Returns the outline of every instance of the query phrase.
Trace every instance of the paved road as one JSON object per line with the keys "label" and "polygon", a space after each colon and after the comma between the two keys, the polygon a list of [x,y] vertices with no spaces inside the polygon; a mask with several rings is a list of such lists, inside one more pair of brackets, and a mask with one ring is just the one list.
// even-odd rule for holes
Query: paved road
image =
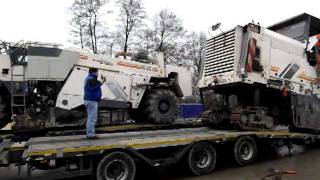
{"label": "paved road", "polygon": [[[187,174],[180,166],[172,168],[170,171],[162,172],[158,172],[147,169],[138,168],[138,175],[137,179],[168,180],[259,180],[266,174],[266,170],[270,168],[285,169],[292,169],[297,171],[297,175],[283,178],[285,180],[320,180],[320,149],[312,149],[292,157],[276,158],[271,159],[267,160],[265,159],[253,165],[244,167],[237,167],[229,164],[228,162],[221,166],[217,168],[215,172],[209,175],[198,177],[193,177]],[[14,170],[17,168],[11,167],[9,168],[0,168],[0,180],[16,180],[15,174]],[[87,180],[90,178],[75,178],[71,180]],[[220,165],[222,161],[226,161],[226,159],[220,159]],[[149,172],[147,175],[143,174],[145,172]]]}

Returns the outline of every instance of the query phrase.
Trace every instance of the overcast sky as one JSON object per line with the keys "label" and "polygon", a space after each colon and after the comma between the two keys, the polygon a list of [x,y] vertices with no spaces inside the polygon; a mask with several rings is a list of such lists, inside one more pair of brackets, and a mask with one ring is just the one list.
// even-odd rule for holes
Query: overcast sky
{"label": "overcast sky", "polygon": [[[185,28],[190,31],[202,31],[207,32],[210,26],[218,22],[222,22],[222,29],[226,30],[238,25],[243,25],[253,20],[264,26],[268,26],[293,16],[305,12],[320,18],[319,0],[227,0],[143,0],[149,18],[164,8],[168,8],[179,16],[183,21]],[[0,0],[0,12],[1,16],[0,27],[0,39],[7,41],[14,41],[25,40],[60,43],[66,46],[71,46],[68,42],[70,38],[69,33],[68,19],[70,18],[67,12],[68,7],[72,4],[73,0]],[[106,5],[114,9],[113,13],[105,17],[106,24],[112,29],[116,18],[118,14],[118,10],[113,8],[111,3]]]}

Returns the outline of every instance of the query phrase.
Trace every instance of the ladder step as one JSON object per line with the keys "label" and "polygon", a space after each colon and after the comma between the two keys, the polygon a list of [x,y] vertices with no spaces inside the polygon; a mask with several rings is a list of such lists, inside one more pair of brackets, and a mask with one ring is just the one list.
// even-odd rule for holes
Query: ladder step
{"label": "ladder step", "polygon": [[13,104],[12,107],[24,107],[26,105],[24,104]]}
{"label": "ladder step", "polygon": [[12,76],[26,76],[23,74],[12,74]]}
{"label": "ladder step", "polygon": [[11,95],[11,97],[25,97],[27,95],[23,94],[15,94]]}

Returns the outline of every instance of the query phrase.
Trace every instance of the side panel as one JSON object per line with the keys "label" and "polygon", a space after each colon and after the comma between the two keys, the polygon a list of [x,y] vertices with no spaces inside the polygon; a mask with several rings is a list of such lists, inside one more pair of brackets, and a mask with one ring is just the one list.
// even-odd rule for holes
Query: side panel
{"label": "side panel", "polygon": [[291,97],[291,101],[295,111],[294,115],[294,119],[293,123],[294,127],[298,128],[309,129],[316,131],[320,131],[320,123],[319,119],[320,113],[320,101],[318,98],[310,96],[300,95],[292,95]]}
{"label": "side panel", "polygon": [[289,82],[290,90],[295,93],[304,95],[309,93],[315,90],[313,84],[316,80],[317,76],[315,67],[310,66],[308,62],[307,63],[307,58],[305,52],[305,48],[303,44],[296,43],[279,38],[281,37],[274,36],[272,39],[270,55],[270,79],[276,79],[283,80]]}
{"label": "side panel", "polygon": [[219,35],[207,40],[206,49],[206,56],[204,64],[204,71],[202,77],[199,82],[199,87],[206,87],[210,85],[214,85],[215,83],[220,84],[224,84],[229,83],[236,82],[240,80],[239,76],[240,68],[239,63],[241,63],[241,52],[243,36],[243,29],[241,26],[237,26],[236,28]]}
{"label": "side panel", "polygon": [[[10,71],[11,66],[10,57],[8,55],[0,54],[0,68],[1,66],[0,73],[0,80],[3,81],[7,81],[11,80]],[[3,73],[5,69],[9,69],[8,74]]]}
{"label": "side panel", "polygon": [[[88,68],[76,66],[72,71],[72,72],[66,81],[62,89],[59,94],[56,104],[56,106],[65,109],[72,109],[84,104],[83,96],[84,94],[84,81],[87,76],[88,72]],[[99,77],[98,79],[102,76],[106,77],[107,81],[101,86],[102,92],[102,99],[110,100],[115,101],[122,101],[126,102],[130,100],[131,84],[131,76],[127,74],[107,71],[103,70],[99,70]]]}
{"label": "side panel", "polygon": [[191,72],[189,72],[186,68],[182,67],[174,66],[170,65],[166,65],[166,71],[167,77],[170,72],[176,72],[178,73],[178,77],[179,85],[182,91],[184,96],[192,96],[192,76]]}
{"label": "side panel", "polygon": [[27,76],[29,80],[64,80],[67,76],[74,65],[79,58],[79,54],[80,53],[71,51],[63,50],[59,57],[39,56],[28,56],[27,59],[28,63]]}
{"label": "side panel", "polygon": [[[270,50],[271,39],[267,36],[266,35],[263,28],[261,28],[261,31],[259,35],[259,33],[251,32],[246,33],[245,39],[243,43],[242,48],[243,49],[241,59],[243,60],[242,63],[245,63],[248,58],[248,52],[250,48],[248,42],[249,44],[250,40],[255,40],[256,42],[255,56],[253,60],[253,67],[252,72],[247,72],[245,82],[249,83],[250,84],[254,83],[267,84],[267,78],[264,78],[269,76],[270,54],[271,48]],[[245,69],[244,65],[241,66]]]}
{"label": "side panel", "polygon": [[144,83],[148,83],[150,80],[150,76],[136,74],[132,74],[134,75],[131,75],[131,85],[130,98],[130,102],[132,102],[132,107],[134,108],[138,108],[144,93],[145,93],[146,87],[144,86],[139,86]]}

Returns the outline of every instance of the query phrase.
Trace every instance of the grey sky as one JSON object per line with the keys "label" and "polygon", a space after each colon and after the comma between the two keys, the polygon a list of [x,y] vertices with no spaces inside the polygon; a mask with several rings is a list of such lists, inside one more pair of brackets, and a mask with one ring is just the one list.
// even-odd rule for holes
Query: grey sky
{"label": "grey sky", "polygon": [[[153,0],[143,0],[145,7],[150,19],[156,13],[162,9],[167,8],[171,10],[179,16],[183,20],[185,28],[190,31],[202,31],[206,32],[210,26],[218,22],[222,22],[222,29],[228,29],[239,24],[242,25],[254,20],[264,26],[268,26],[275,23],[295,15],[306,12],[320,18],[320,13],[318,0],[310,0],[306,1],[298,0],[245,0]],[[0,39],[8,41],[18,41],[22,39],[36,41],[61,43],[68,46],[69,32],[67,8],[74,0],[0,0],[1,3],[0,8],[1,18]],[[112,4],[107,4],[109,8],[114,10],[112,14],[106,15],[105,20],[112,30],[115,24],[115,20],[118,14],[118,10]],[[308,4],[303,4],[305,2]]]}

